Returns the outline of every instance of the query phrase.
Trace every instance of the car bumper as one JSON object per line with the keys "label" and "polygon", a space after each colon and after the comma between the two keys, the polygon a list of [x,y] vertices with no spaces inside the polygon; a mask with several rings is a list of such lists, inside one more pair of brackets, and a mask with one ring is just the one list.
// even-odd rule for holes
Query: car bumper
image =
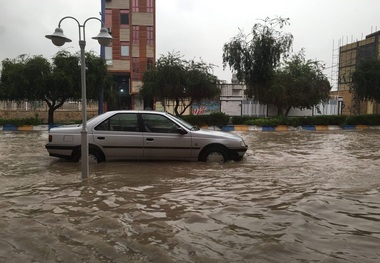
{"label": "car bumper", "polygon": [[243,157],[246,152],[248,148],[248,145],[247,147],[235,148],[230,148],[230,152],[232,159],[238,158],[239,157]]}
{"label": "car bumper", "polygon": [[50,156],[61,158],[72,158],[72,153],[76,146],[66,146],[52,145],[48,144],[44,146],[47,150]]}

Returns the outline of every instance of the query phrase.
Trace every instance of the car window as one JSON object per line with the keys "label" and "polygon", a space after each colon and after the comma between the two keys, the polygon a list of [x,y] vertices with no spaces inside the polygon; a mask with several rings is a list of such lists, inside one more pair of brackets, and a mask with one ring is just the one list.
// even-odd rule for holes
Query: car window
{"label": "car window", "polygon": [[95,127],[95,130],[112,131],[124,131],[135,132],[139,131],[137,114],[133,113],[120,113],[122,114],[117,114],[104,121]]}
{"label": "car window", "polygon": [[177,133],[177,125],[169,119],[164,116],[155,114],[142,114],[142,117],[144,124],[145,131],[149,132],[160,133]]}
{"label": "car window", "polygon": [[177,117],[170,113],[166,113],[168,114],[178,122],[188,129],[191,130],[199,130],[199,128],[187,122],[182,119]]}

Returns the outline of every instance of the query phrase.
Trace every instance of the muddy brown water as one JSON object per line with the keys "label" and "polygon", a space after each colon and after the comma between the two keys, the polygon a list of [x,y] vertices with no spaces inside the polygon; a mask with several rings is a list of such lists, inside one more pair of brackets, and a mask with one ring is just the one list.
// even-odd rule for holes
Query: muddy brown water
{"label": "muddy brown water", "polygon": [[368,131],[294,132],[251,132],[241,133],[250,149],[243,161],[238,163],[214,164],[178,162],[110,162],[90,165],[90,179],[81,182],[80,164],[61,161],[49,156],[44,148],[48,132],[0,132],[0,262],[238,262],[380,262],[380,131]]}

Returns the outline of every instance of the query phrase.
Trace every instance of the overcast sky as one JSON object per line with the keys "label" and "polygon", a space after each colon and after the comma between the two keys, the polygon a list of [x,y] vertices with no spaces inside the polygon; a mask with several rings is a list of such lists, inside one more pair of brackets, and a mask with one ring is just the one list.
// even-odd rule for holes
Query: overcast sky
{"label": "overcast sky", "polygon": [[[187,59],[201,60],[215,65],[214,74],[223,80],[231,81],[231,73],[229,68],[223,70],[222,61],[222,46],[239,33],[239,28],[248,33],[254,24],[267,17],[273,18],[279,16],[290,19],[290,25],[283,30],[294,35],[293,51],[298,51],[303,47],[307,58],[320,60],[326,64],[326,73],[330,78],[333,61],[334,51],[341,45],[356,41],[375,31],[380,29],[380,1],[376,0],[266,0],[262,1],[246,0],[156,0],[157,52],[157,58],[170,52],[179,52]],[[6,58],[16,58],[19,54],[41,55],[50,59],[59,49],[43,36],[53,33],[60,19],[65,16],[74,16],[81,24],[89,17],[95,16],[99,18],[100,6],[100,0],[0,0],[2,11],[0,18],[0,62]],[[78,28],[74,21],[65,20],[62,25],[65,35],[74,41],[62,47],[72,52],[79,51],[78,38]],[[99,47],[92,37],[99,33],[99,22],[93,20],[86,23],[86,51],[91,50],[98,52]]]}

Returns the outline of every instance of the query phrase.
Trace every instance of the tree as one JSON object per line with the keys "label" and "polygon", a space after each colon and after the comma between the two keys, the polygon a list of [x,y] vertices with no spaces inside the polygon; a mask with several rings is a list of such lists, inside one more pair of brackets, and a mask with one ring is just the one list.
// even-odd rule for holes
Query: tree
{"label": "tree", "polygon": [[[179,54],[180,53],[170,53],[166,56],[161,56],[158,60],[154,68],[145,72],[142,79],[143,85],[140,90],[141,97],[149,99],[153,99],[154,98],[160,100],[168,99],[176,101],[174,110],[176,115],[179,116],[183,114],[186,110],[194,101],[209,98],[213,98],[219,94],[220,90],[218,87],[219,82],[216,76],[210,73],[212,66],[203,62],[197,62],[193,60],[189,61],[183,60]],[[183,108],[180,110],[180,105]]]}
{"label": "tree", "polygon": [[[99,99],[99,101],[103,101],[103,99],[109,103],[114,99],[116,90],[112,90],[111,87],[116,85],[116,81],[114,80],[112,75],[108,73],[107,66],[105,60],[101,58],[92,51],[90,52],[86,52],[86,68],[87,70],[86,79],[87,97],[93,99]],[[103,113],[103,109],[99,109],[104,106],[99,103],[99,108],[98,114]]]}
{"label": "tree", "polygon": [[[25,100],[30,101],[42,100],[48,105],[48,124],[54,124],[54,112],[64,104],[69,99],[77,100],[81,98],[81,89],[80,58],[79,54],[71,54],[66,51],[59,51],[53,58],[51,63],[46,59],[41,56],[26,57],[22,55],[13,60],[9,59],[3,60],[2,67],[0,93],[0,99],[9,100],[21,101]],[[101,85],[106,85],[110,82],[110,77],[107,72],[107,67],[105,61],[91,53],[86,53],[87,79],[87,94],[89,99],[96,99]]]}
{"label": "tree", "polygon": [[303,51],[293,55],[290,59],[285,61],[285,66],[277,70],[274,75],[270,90],[271,104],[277,105],[278,115],[283,115],[287,116],[292,107],[304,109],[305,108],[309,109],[321,102],[329,99],[329,92],[331,88],[329,81],[323,72],[323,66],[319,61],[307,60],[305,59]]}
{"label": "tree", "polygon": [[43,88],[39,87],[40,94],[39,95],[39,99],[45,101],[48,106],[48,123],[53,125],[54,121],[54,113],[58,108],[62,107],[65,102],[70,99],[76,100],[80,98],[81,94],[81,87],[80,64],[79,65],[80,58],[76,55],[71,54],[66,51],[59,51],[53,59],[52,69],[49,78],[49,85]]}
{"label": "tree", "polygon": [[29,98],[32,100],[39,96],[36,87],[44,87],[48,85],[48,78],[50,74],[51,68],[50,64],[47,60],[40,56],[36,56],[32,58],[29,58],[25,55],[21,55],[15,60],[6,59],[2,61],[1,86],[0,95],[3,100],[14,100],[18,101],[25,100],[25,98]]}
{"label": "tree", "polygon": [[284,19],[279,17],[274,19],[267,18],[261,21],[264,23],[257,23],[253,26],[251,34],[245,35],[242,31],[229,42],[224,45],[223,50],[223,62],[224,68],[228,65],[236,74],[239,81],[245,82],[247,89],[247,93],[248,97],[256,99],[265,104],[270,104],[272,99],[270,94],[274,94],[270,90],[275,71],[280,65],[281,59],[288,56],[291,50],[293,40],[293,36],[282,32],[277,29],[289,24],[289,19]]}
{"label": "tree", "polygon": [[352,76],[352,87],[357,97],[361,100],[367,100],[371,101],[380,102],[380,60],[374,59],[368,59],[366,60],[361,60]]}

